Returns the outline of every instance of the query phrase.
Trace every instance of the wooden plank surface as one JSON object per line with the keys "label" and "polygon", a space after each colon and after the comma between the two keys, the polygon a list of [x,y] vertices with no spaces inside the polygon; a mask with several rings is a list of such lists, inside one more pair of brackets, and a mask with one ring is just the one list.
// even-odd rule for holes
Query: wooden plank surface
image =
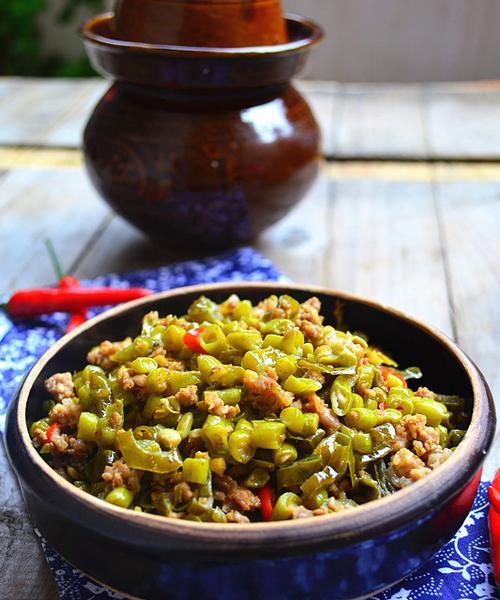
{"label": "wooden plank surface", "polygon": [[[485,376],[497,402],[497,410],[500,415],[500,374],[498,364],[500,353],[500,246],[498,234],[500,223],[500,173],[498,181],[478,182],[436,182],[435,189],[437,207],[443,233],[443,240],[449,276],[450,293],[458,343],[477,364]],[[500,432],[498,429],[487,466],[486,476],[492,477],[494,465],[500,466]]]}
{"label": "wooden plank surface", "polygon": [[148,240],[141,232],[118,216],[114,216],[107,222],[105,227],[98,234],[79,263],[75,267],[75,275],[80,278],[94,278],[96,273],[96,264],[101,263],[103,268],[99,268],[100,273],[129,271],[155,267],[173,262],[177,258],[182,258],[182,254],[176,255],[159,247]]}
{"label": "wooden plank surface", "polygon": [[[326,135],[325,153],[343,157],[344,161],[328,163],[307,198],[284,219],[261,236],[255,246],[293,280],[353,290],[407,310],[454,336],[481,368],[499,402],[500,386],[497,363],[500,350],[500,255],[497,231],[500,227],[500,163],[495,162],[500,156],[500,92],[497,83],[451,86],[358,87],[316,82],[298,85],[309,98]],[[94,277],[103,273],[155,267],[183,257],[158,248],[134,228],[110,212],[87,181],[78,147],[82,128],[93,103],[107,84],[101,80],[74,82],[39,82],[8,79],[0,81],[0,258],[0,279],[3,292],[18,286],[52,283],[54,276],[43,246],[43,238],[50,237],[61,255],[65,266],[81,277]],[[27,520],[19,493],[0,451],[0,587],[2,597],[53,599],[55,595],[53,584]],[[378,157],[399,159],[451,156],[489,159],[487,163],[376,162]],[[499,460],[500,442],[497,434],[496,452],[487,459],[485,475],[490,477]],[[30,566],[20,571],[18,564]]]}
{"label": "wooden plank surface", "polygon": [[84,100],[87,95],[95,94],[97,88],[102,86],[102,81],[96,80],[74,82],[70,80],[58,79],[50,80],[30,80],[11,86],[10,90],[0,98],[0,144],[41,144],[48,143],[56,127],[64,128],[67,121],[76,113],[76,122],[71,135],[71,140],[65,140],[72,145],[80,145],[80,129],[88,114],[88,108],[85,104]]}
{"label": "wooden plank surface", "polygon": [[350,290],[399,308],[427,321],[450,335],[453,331],[450,314],[439,233],[433,208],[432,186],[430,181],[418,182],[382,180],[376,181],[363,177],[361,172],[358,177],[346,180],[331,178],[330,182],[333,207],[328,220],[330,231],[329,242],[324,259],[323,283],[331,287]]}
{"label": "wooden plank surface", "polygon": [[338,124],[334,131],[334,138],[330,145],[333,150],[332,157],[378,157],[402,159],[426,156],[426,135],[423,119],[423,106],[422,102],[423,86],[419,85],[381,86],[345,85],[340,88],[343,102]]}
{"label": "wooden plank surface", "polygon": [[331,201],[326,173],[324,168],[322,174],[307,196],[287,217],[264,233],[257,242],[256,247],[265,255],[286,275],[295,281],[314,284],[322,284],[324,267],[323,262],[325,253],[329,242],[330,234],[328,217]]}
{"label": "wooden plank surface", "polygon": [[79,256],[97,229],[109,213],[108,209],[91,189],[88,180],[81,169],[35,169],[14,169],[1,181],[0,208],[0,256],[10,258],[2,261],[1,272],[3,290],[47,284],[54,281],[54,274],[44,246],[44,239],[51,238],[58,249],[64,269],[69,269]]}
{"label": "wooden plank surface", "polygon": [[103,80],[83,80],[81,84],[81,89],[72,102],[68,104],[68,110],[59,117],[54,122],[38,140],[32,140],[34,144],[37,142],[43,145],[65,147],[79,147],[81,143],[84,127],[93,109],[104,93],[110,87],[110,82]]}
{"label": "wooden plank surface", "polygon": [[[323,131],[323,149],[326,156],[347,159],[366,158],[415,159],[440,158],[500,160],[500,84],[496,82],[481,82],[474,84],[407,84],[403,85],[361,84],[338,84],[331,82],[298,81],[297,85],[309,101]],[[31,145],[79,147],[84,126],[94,105],[110,83],[99,78],[76,80],[49,80],[0,78],[0,145]]]}
{"label": "wooden plank surface", "polygon": [[423,110],[425,114],[429,157],[436,158],[443,156],[453,159],[469,158],[480,159],[486,157],[500,159],[500,93],[496,85],[479,88],[468,89],[464,86],[459,91],[451,92],[445,88],[440,87],[435,89],[427,88],[424,95],[424,105]]}

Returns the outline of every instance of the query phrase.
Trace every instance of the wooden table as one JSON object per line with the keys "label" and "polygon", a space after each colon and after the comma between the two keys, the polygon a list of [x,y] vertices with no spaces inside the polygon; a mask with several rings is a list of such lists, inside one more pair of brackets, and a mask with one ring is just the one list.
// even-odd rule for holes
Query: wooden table
{"label": "wooden table", "polygon": [[[500,239],[500,83],[387,86],[338,85],[324,81],[299,84],[313,105],[323,129],[325,161],[321,176],[311,193],[294,212],[263,235],[255,246],[293,280],[359,292],[412,313],[452,336],[483,370],[495,395],[500,399]],[[160,250],[107,208],[88,183],[79,149],[82,128],[90,110],[107,84],[101,80],[28,80],[0,78],[0,278],[3,292],[22,286],[53,283],[54,277],[43,247],[43,239],[50,236],[64,260],[64,267],[79,277],[92,277],[111,271],[123,271],[167,263],[180,257]],[[54,586],[26,516],[17,487],[2,454],[0,493],[0,589],[4,598],[47,600],[56,597]],[[499,463],[500,442],[498,435],[484,472],[489,478]]]}

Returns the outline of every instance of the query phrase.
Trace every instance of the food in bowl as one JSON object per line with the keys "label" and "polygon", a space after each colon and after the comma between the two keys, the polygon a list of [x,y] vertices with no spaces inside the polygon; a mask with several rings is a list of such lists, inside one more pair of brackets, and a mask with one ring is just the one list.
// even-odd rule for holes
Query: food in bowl
{"label": "food in bowl", "polygon": [[313,297],[301,303],[289,295],[271,296],[255,305],[234,295],[219,304],[203,296],[193,302],[184,316],[161,316],[153,311],[144,316],[139,337],[105,342],[89,350],[86,366],[78,373],[55,373],[44,382],[52,399],[47,402],[47,417],[31,424],[32,441],[53,468],[76,486],[114,505],[173,518],[210,522],[246,522],[264,520],[286,520],[341,512],[394,492],[428,475],[448,458],[463,437],[468,422],[463,398],[437,394],[424,387],[409,389],[407,380],[421,377],[418,368],[398,369],[397,363],[359,334],[342,331],[324,323],[319,300]]}

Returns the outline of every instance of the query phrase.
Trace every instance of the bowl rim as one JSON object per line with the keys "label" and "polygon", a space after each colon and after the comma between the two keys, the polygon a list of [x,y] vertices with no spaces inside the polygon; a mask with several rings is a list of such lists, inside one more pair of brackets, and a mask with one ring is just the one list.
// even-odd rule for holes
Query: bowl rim
{"label": "bowl rim", "polygon": [[[14,415],[15,425],[26,453],[30,460],[61,494],[69,494],[80,507],[98,512],[100,516],[119,520],[147,530],[151,533],[181,536],[186,543],[196,543],[201,548],[208,543],[212,549],[230,551],[266,546],[274,548],[292,547],[296,550],[322,546],[333,540],[362,539],[392,530],[424,516],[458,494],[478,471],[492,440],[495,422],[495,411],[490,394],[481,374],[460,348],[444,334],[402,311],[354,293],[305,284],[296,284],[283,281],[269,282],[227,281],[213,284],[201,284],[172,289],[135,300],[110,309],[91,319],[60,339],[39,358],[26,377],[19,391]],[[74,338],[102,322],[143,306],[147,309],[157,301],[195,293],[206,293],[227,290],[228,294],[250,289],[272,294],[280,289],[332,296],[341,300],[364,304],[407,322],[424,331],[447,349],[461,365],[468,377],[473,391],[473,408],[470,425],[461,443],[451,457],[438,469],[424,478],[393,494],[339,514],[281,522],[261,522],[240,524],[204,523],[171,519],[158,515],[139,513],[112,505],[73,486],[48,465],[32,445],[26,418],[26,408],[32,387],[45,365]],[[17,460],[9,453],[15,467]]]}
{"label": "bowl rim", "polygon": [[285,13],[284,18],[288,29],[293,24],[298,24],[307,28],[308,34],[303,38],[280,44],[256,46],[234,47],[212,47],[166,44],[156,44],[123,40],[108,37],[95,32],[95,27],[103,23],[109,23],[114,17],[114,12],[106,12],[90,18],[79,29],[79,34],[85,42],[101,45],[115,51],[135,51],[142,54],[168,55],[189,58],[236,58],[266,56],[280,56],[306,50],[320,42],[324,35],[323,29],[315,22],[302,16],[291,13]]}

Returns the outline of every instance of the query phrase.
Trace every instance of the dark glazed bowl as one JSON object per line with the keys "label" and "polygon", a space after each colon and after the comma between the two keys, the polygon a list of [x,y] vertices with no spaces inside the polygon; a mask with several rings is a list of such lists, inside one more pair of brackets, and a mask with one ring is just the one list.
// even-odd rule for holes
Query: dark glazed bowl
{"label": "dark glazed bowl", "polygon": [[[35,364],[10,406],[7,422],[6,441],[10,459],[18,476],[34,524],[61,555],[91,577],[133,597],[161,600],[187,600],[201,598],[212,600],[327,600],[365,597],[400,580],[419,567],[453,536],[469,511],[478,484],[481,466],[495,430],[495,413],[490,393],[480,373],[462,351],[445,336],[400,312],[353,295],[316,288],[283,284],[227,283],[172,290],[121,306],[93,319],[59,341]],[[396,356],[403,365],[418,364],[424,372],[423,384],[446,393],[457,393],[467,398],[472,421],[462,443],[446,463],[427,477],[398,492],[344,514],[282,523],[216,524],[184,522],[119,509],[78,490],[49,467],[31,445],[27,424],[41,416],[44,397],[43,380],[54,372],[78,369],[84,363],[87,349],[102,340],[135,335],[140,317],[149,309],[183,314],[192,300],[203,292],[219,302],[233,292],[257,302],[271,293],[289,293],[303,301],[313,293],[321,299],[327,320],[335,325],[333,315],[340,301],[346,326],[366,332],[371,340]]]}

